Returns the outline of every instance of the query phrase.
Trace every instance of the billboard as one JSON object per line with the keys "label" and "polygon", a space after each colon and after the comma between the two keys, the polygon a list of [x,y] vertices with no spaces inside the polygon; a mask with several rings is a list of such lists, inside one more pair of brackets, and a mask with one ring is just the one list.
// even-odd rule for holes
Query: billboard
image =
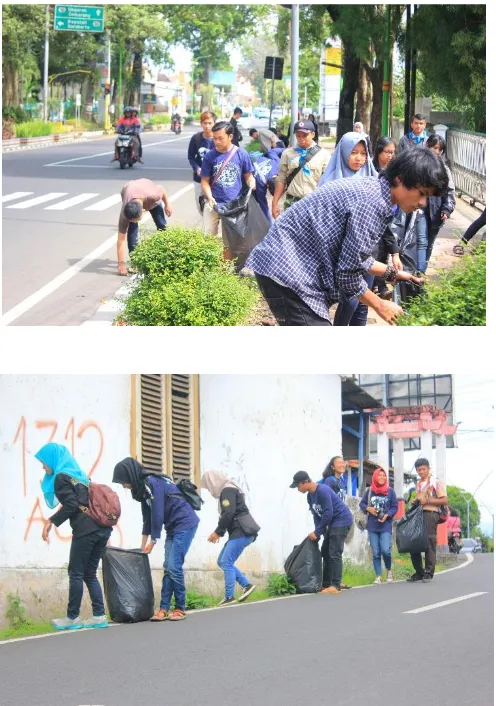
{"label": "billboard", "polygon": [[236,85],[237,81],[237,75],[235,71],[219,71],[215,70],[209,72],[209,84],[215,86],[232,86]]}
{"label": "billboard", "polygon": [[[325,75],[340,75],[341,69],[336,67],[341,65],[342,57],[342,51],[341,47],[325,47],[325,56],[324,61],[326,62],[325,69]],[[326,64],[333,64],[337,66],[330,66]]]}

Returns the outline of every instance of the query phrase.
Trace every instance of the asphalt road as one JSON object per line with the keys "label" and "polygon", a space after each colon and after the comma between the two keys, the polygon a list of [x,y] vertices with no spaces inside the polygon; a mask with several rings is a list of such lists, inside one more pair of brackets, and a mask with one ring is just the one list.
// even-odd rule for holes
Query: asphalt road
{"label": "asphalt road", "polygon": [[[471,565],[439,575],[431,584],[409,584],[402,582],[347,591],[337,596],[320,594],[224,608],[192,614],[182,623],[143,624],[119,626],[104,630],[77,631],[39,639],[0,644],[1,701],[12,706],[80,706],[90,704],[104,706],[213,706],[230,703],[240,706],[354,706],[358,704],[416,706],[420,703],[493,706],[493,555],[476,555]],[[405,612],[476,593],[482,594],[415,614]]]}
{"label": "asphalt road", "polygon": [[[144,133],[143,140],[145,164],[121,171],[117,163],[110,164],[113,154],[114,136],[76,144],[6,153],[3,158],[3,323],[15,325],[79,325],[93,314],[101,300],[113,295],[124,281],[116,275],[116,241],[121,187],[128,180],[146,177],[164,185],[173,202],[172,223],[196,224],[201,221],[194,205],[191,169],[187,161],[187,149],[190,137],[198,128],[189,128],[178,137],[168,132]],[[78,263],[86,266],[69,279],[70,268]],[[60,285],[52,292],[48,291],[56,284]],[[81,259],[89,256],[88,261],[81,263]]]}

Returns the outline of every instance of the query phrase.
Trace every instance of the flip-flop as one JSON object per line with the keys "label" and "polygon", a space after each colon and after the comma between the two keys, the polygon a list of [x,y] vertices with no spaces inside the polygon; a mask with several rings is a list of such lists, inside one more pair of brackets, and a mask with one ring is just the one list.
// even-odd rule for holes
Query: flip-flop
{"label": "flip-flop", "polygon": [[169,617],[170,622],[171,621],[176,621],[183,620],[186,618],[186,614],[183,610],[176,609]]}
{"label": "flip-flop", "polygon": [[159,609],[155,615],[149,620],[152,622],[161,622],[170,619],[170,617],[169,612],[163,609]]}

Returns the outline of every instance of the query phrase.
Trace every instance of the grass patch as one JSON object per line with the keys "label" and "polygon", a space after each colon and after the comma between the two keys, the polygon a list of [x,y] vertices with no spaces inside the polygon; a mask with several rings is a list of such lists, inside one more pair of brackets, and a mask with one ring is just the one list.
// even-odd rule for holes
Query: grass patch
{"label": "grass patch", "polygon": [[53,632],[56,631],[49,622],[41,622],[27,621],[15,627],[10,627],[4,630],[0,630],[0,640],[17,638]]}
{"label": "grass patch", "polygon": [[147,122],[147,124],[154,125],[166,125],[171,123],[171,116],[162,113],[158,113],[152,115]]}

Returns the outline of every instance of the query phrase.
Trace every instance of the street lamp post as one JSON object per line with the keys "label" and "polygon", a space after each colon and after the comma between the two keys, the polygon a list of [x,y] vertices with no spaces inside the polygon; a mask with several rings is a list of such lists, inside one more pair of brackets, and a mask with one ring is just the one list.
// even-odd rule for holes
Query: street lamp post
{"label": "street lamp post", "polygon": [[[466,498],[465,499],[467,503],[467,536],[470,537],[470,501],[474,497],[476,493],[487,479],[493,472],[492,469],[484,478],[474,491],[469,497],[468,502]],[[464,492],[463,494],[464,498],[465,496]]]}

